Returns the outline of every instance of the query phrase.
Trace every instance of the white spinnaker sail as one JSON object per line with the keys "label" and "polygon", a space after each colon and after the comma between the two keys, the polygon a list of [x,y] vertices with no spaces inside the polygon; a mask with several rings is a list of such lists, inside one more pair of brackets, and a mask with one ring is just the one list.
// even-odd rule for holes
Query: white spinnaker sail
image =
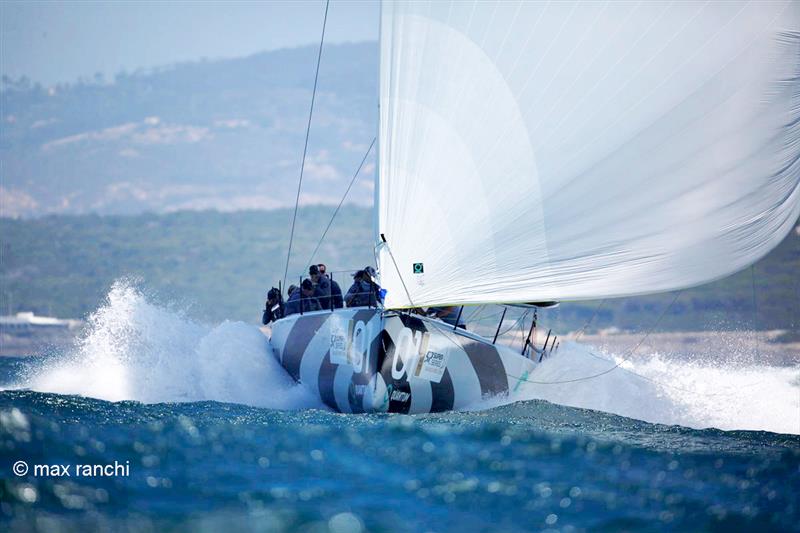
{"label": "white spinnaker sail", "polygon": [[793,2],[552,2],[384,1],[381,16],[380,137],[378,227],[388,243],[379,250],[380,275],[389,307],[441,304],[587,299],[664,291],[700,284],[746,268],[778,244],[800,216],[800,4]]}

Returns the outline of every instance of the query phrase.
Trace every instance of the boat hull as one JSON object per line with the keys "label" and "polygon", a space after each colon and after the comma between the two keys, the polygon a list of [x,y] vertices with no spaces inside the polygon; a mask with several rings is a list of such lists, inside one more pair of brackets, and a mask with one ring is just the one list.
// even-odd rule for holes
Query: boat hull
{"label": "boat hull", "polygon": [[272,328],[271,346],[277,359],[294,379],[310,387],[327,406],[344,413],[383,412],[408,413],[425,413],[464,409],[490,397],[507,396],[520,392],[526,383],[525,378],[535,366],[533,362],[503,346],[498,346],[479,336],[452,327],[440,321],[401,312],[364,308],[349,308],[292,315],[275,322]]}

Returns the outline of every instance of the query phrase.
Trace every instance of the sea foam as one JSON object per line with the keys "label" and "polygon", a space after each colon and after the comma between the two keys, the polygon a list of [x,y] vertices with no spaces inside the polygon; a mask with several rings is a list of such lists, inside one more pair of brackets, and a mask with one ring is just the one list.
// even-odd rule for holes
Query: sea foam
{"label": "sea foam", "polygon": [[[553,356],[542,362],[530,376],[522,392],[509,400],[540,399],[563,405],[598,410],[654,423],[673,424],[699,429],[712,428],[727,430],[762,430],[783,433],[800,434],[800,366],[788,367],[745,365],[726,362],[722,352],[716,362],[692,360],[691,355],[681,360],[657,354],[641,354],[631,357],[596,350],[589,346],[566,341]],[[474,407],[481,408],[506,403],[509,399],[494,399]]]}
{"label": "sea foam", "polygon": [[113,401],[132,400],[148,403],[169,402],[188,402],[210,400],[281,409],[319,408],[323,405],[305,388],[292,380],[272,355],[266,338],[254,325],[229,321],[213,326],[202,325],[186,318],[183,314],[153,303],[130,281],[117,281],[108,294],[106,303],[90,316],[84,334],[71,351],[45,359],[29,371],[26,379],[17,385],[38,391],[80,395]]}

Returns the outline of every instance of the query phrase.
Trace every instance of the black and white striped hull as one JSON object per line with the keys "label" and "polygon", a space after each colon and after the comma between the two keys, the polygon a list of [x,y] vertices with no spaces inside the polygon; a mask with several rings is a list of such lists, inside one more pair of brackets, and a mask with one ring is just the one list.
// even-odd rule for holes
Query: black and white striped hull
{"label": "black and white striped hull", "polygon": [[526,384],[525,379],[535,366],[533,362],[503,346],[494,345],[482,337],[452,327],[439,321],[399,312],[362,308],[350,308],[293,315],[273,323],[271,345],[278,360],[293,378],[317,391],[322,401],[335,410],[346,413],[381,412],[414,413],[440,412],[465,408],[485,398],[518,393]]}

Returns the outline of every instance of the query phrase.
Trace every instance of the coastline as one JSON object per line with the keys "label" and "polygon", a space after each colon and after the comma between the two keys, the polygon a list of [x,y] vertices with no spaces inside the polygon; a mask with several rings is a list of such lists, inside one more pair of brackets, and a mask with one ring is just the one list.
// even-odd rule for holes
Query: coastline
{"label": "coastline", "polygon": [[626,354],[635,348],[630,357],[639,357],[656,354],[669,358],[697,361],[712,361],[743,365],[791,366],[800,364],[800,341],[783,342],[781,338],[786,336],[786,330],[755,331],[751,330],[725,331],[695,331],[653,332],[645,337],[646,332],[629,332],[609,330],[602,330],[581,335],[577,331],[564,335],[563,339],[572,341],[576,340],[582,344],[592,346],[599,350],[621,354]]}

